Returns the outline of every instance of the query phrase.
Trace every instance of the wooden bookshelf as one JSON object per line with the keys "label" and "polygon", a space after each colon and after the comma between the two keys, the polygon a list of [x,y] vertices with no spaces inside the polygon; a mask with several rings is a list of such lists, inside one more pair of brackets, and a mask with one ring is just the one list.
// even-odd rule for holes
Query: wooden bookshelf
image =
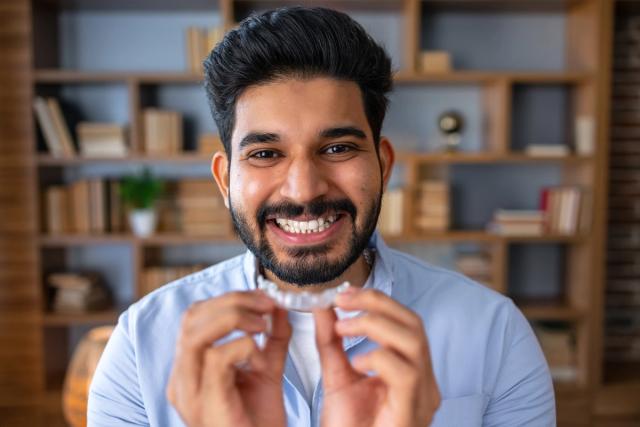
{"label": "wooden bookshelf", "polygon": [[[580,235],[502,236],[482,230],[452,230],[436,233],[421,233],[409,226],[400,236],[384,236],[390,244],[469,243],[485,245],[491,253],[494,286],[503,293],[508,291],[509,252],[512,245],[560,245],[566,253],[563,301],[516,301],[528,319],[565,321],[577,325],[579,373],[576,384],[557,384],[559,425],[589,425],[593,402],[602,387],[603,260],[604,256],[609,105],[601,100],[608,98],[612,7],[610,0],[330,0],[318,3],[351,11],[372,11],[398,14],[402,20],[402,67],[395,76],[396,85],[410,90],[414,87],[472,87],[481,93],[483,120],[483,151],[453,153],[398,153],[398,160],[407,166],[407,187],[417,183],[422,169],[446,173],[456,165],[524,165],[528,167],[551,165],[562,170],[560,184],[584,186],[593,193],[593,229]],[[14,126],[0,127],[0,166],[0,195],[11,202],[11,206],[0,205],[2,221],[0,241],[0,304],[12,309],[0,312],[0,320],[17,325],[13,334],[0,334],[0,358],[16,360],[17,349],[29,349],[27,362],[0,364],[0,376],[19,386],[8,390],[0,387],[0,406],[38,407],[38,401],[60,399],[57,391],[46,390],[46,373],[49,362],[41,337],[48,331],[95,323],[114,323],[119,311],[114,310],[75,316],[44,313],[43,277],[50,253],[64,261],[65,252],[78,246],[96,248],[108,245],[129,245],[132,249],[133,294],[137,297],[146,254],[181,245],[220,244],[240,244],[236,236],[218,237],[159,234],[143,239],[130,234],[50,235],[41,233],[38,195],[42,186],[60,182],[67,171],[98,169],[106,165],[123,168],[140,166],[206,166],[211,158],[193,152],[151,157],[142,152],[141,110],[159,101],[146,93],[167,86],[201,85],[203,76],[184,71],[97,71],[63,68],[55,54],[59,51],[57,21],[61,11],[218,11],[224,26],[229,28],[250,9],[291,4],[290,0],[185,0],[104,1],[100,0],[52,1],[9,0],[13,7],[0,9],[0,24],[19,41],[0,55],[0,69],[10,77],[9,84],[0,84],[13,98],[6,112],[16,118]],[[448,12],[517,13],[560,12],[565,20],[565,63],[562,70],[458,69],[444,73],[422,73],[417,68],[424,14]],[[132,153],[125,158],[56,158],[37,150],[37,133],[31,111],[31,95],[86,86],[122,86],[126,92],[125,105]],[[593,156],[540,157],[528,156],[511,148],[515,91],[520,86],[566,87],[576,114],[588,114],[596,119],[597,147]],[[635,385],[608,390],[599,400],[599,413],[623,413],[615,407],[616,399],[637,389]],[[29,188],[28,195],[17,196],[14,188]],[[25,336],[17,341],[15,331]],[[11,284],[19,280],[20,287]]]}

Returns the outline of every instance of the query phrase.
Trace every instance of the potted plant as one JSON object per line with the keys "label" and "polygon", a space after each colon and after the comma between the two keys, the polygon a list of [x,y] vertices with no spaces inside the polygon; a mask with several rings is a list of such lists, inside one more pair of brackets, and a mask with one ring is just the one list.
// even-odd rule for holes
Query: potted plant
{"label": "potted plant", "polygon": [[153,176],[148,168],[145,168],[141,175],[125,177],[121,180],[120,187],[121,196],[123,200],[130,208],[128,216],[130,226],[134,234],[141,237],[145,237],[150,235],[155,231],[156,219],[155,203],[163,191],[163,182],[159,179]]}

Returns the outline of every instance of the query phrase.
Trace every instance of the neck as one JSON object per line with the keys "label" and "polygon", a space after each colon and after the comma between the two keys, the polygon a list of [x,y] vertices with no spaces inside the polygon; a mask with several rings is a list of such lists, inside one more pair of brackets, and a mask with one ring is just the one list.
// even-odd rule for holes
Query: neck
{"label": "neck", "polygon": [[270,271],[265,269],[263,271],[265,278],[277,285],[280,289],[293,292],[309,291],[314,292],[319,292],[323,290],[336,287],[346,281],[348,281],[352,287],[363,287],[370,273],[371,267],[362,254],[342,275],[332,280],[327,282],[311,284],[303,286],[286,282],[281,280]]}

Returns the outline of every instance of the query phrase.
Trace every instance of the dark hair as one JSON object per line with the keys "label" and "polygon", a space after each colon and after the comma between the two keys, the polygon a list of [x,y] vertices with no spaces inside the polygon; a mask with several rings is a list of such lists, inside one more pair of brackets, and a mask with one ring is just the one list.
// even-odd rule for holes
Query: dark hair
{"label": "dark hair", "polygon": [[319,76],[324,76],[356,82],[361,90],[365,111],[377,149],[388,102],[386,95],[392,88],[391,60],[383,48],[375,42],[357,22],[344,13],[320,7],[308,8],[296,6],[281,8],[250,16],[241,22],[239,27],[229,32],[204,61],[205,77],[205,87],[214,119],[227,154],[231,155],[231,136],[235,121],[235,106],[238,98],[246,88],[290,76],[304,79]]}

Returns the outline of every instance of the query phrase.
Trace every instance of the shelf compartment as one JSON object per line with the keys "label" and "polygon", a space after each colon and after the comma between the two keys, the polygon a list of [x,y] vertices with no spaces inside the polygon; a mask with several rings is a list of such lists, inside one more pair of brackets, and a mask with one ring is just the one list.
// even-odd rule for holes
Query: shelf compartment
{"label": "shelf compartment", "polygon": [[420,164],[449,164],[466,163],[470,164],[491,163],[581,163],[593,162],[593,158],[589,156],[580,156],[572,155],[563,157],[551,156],[534,156],[518,153],[492,153],[488,152],[468,153],[418,153],[398,152],[397,159],[404,162],[414,162]]}

